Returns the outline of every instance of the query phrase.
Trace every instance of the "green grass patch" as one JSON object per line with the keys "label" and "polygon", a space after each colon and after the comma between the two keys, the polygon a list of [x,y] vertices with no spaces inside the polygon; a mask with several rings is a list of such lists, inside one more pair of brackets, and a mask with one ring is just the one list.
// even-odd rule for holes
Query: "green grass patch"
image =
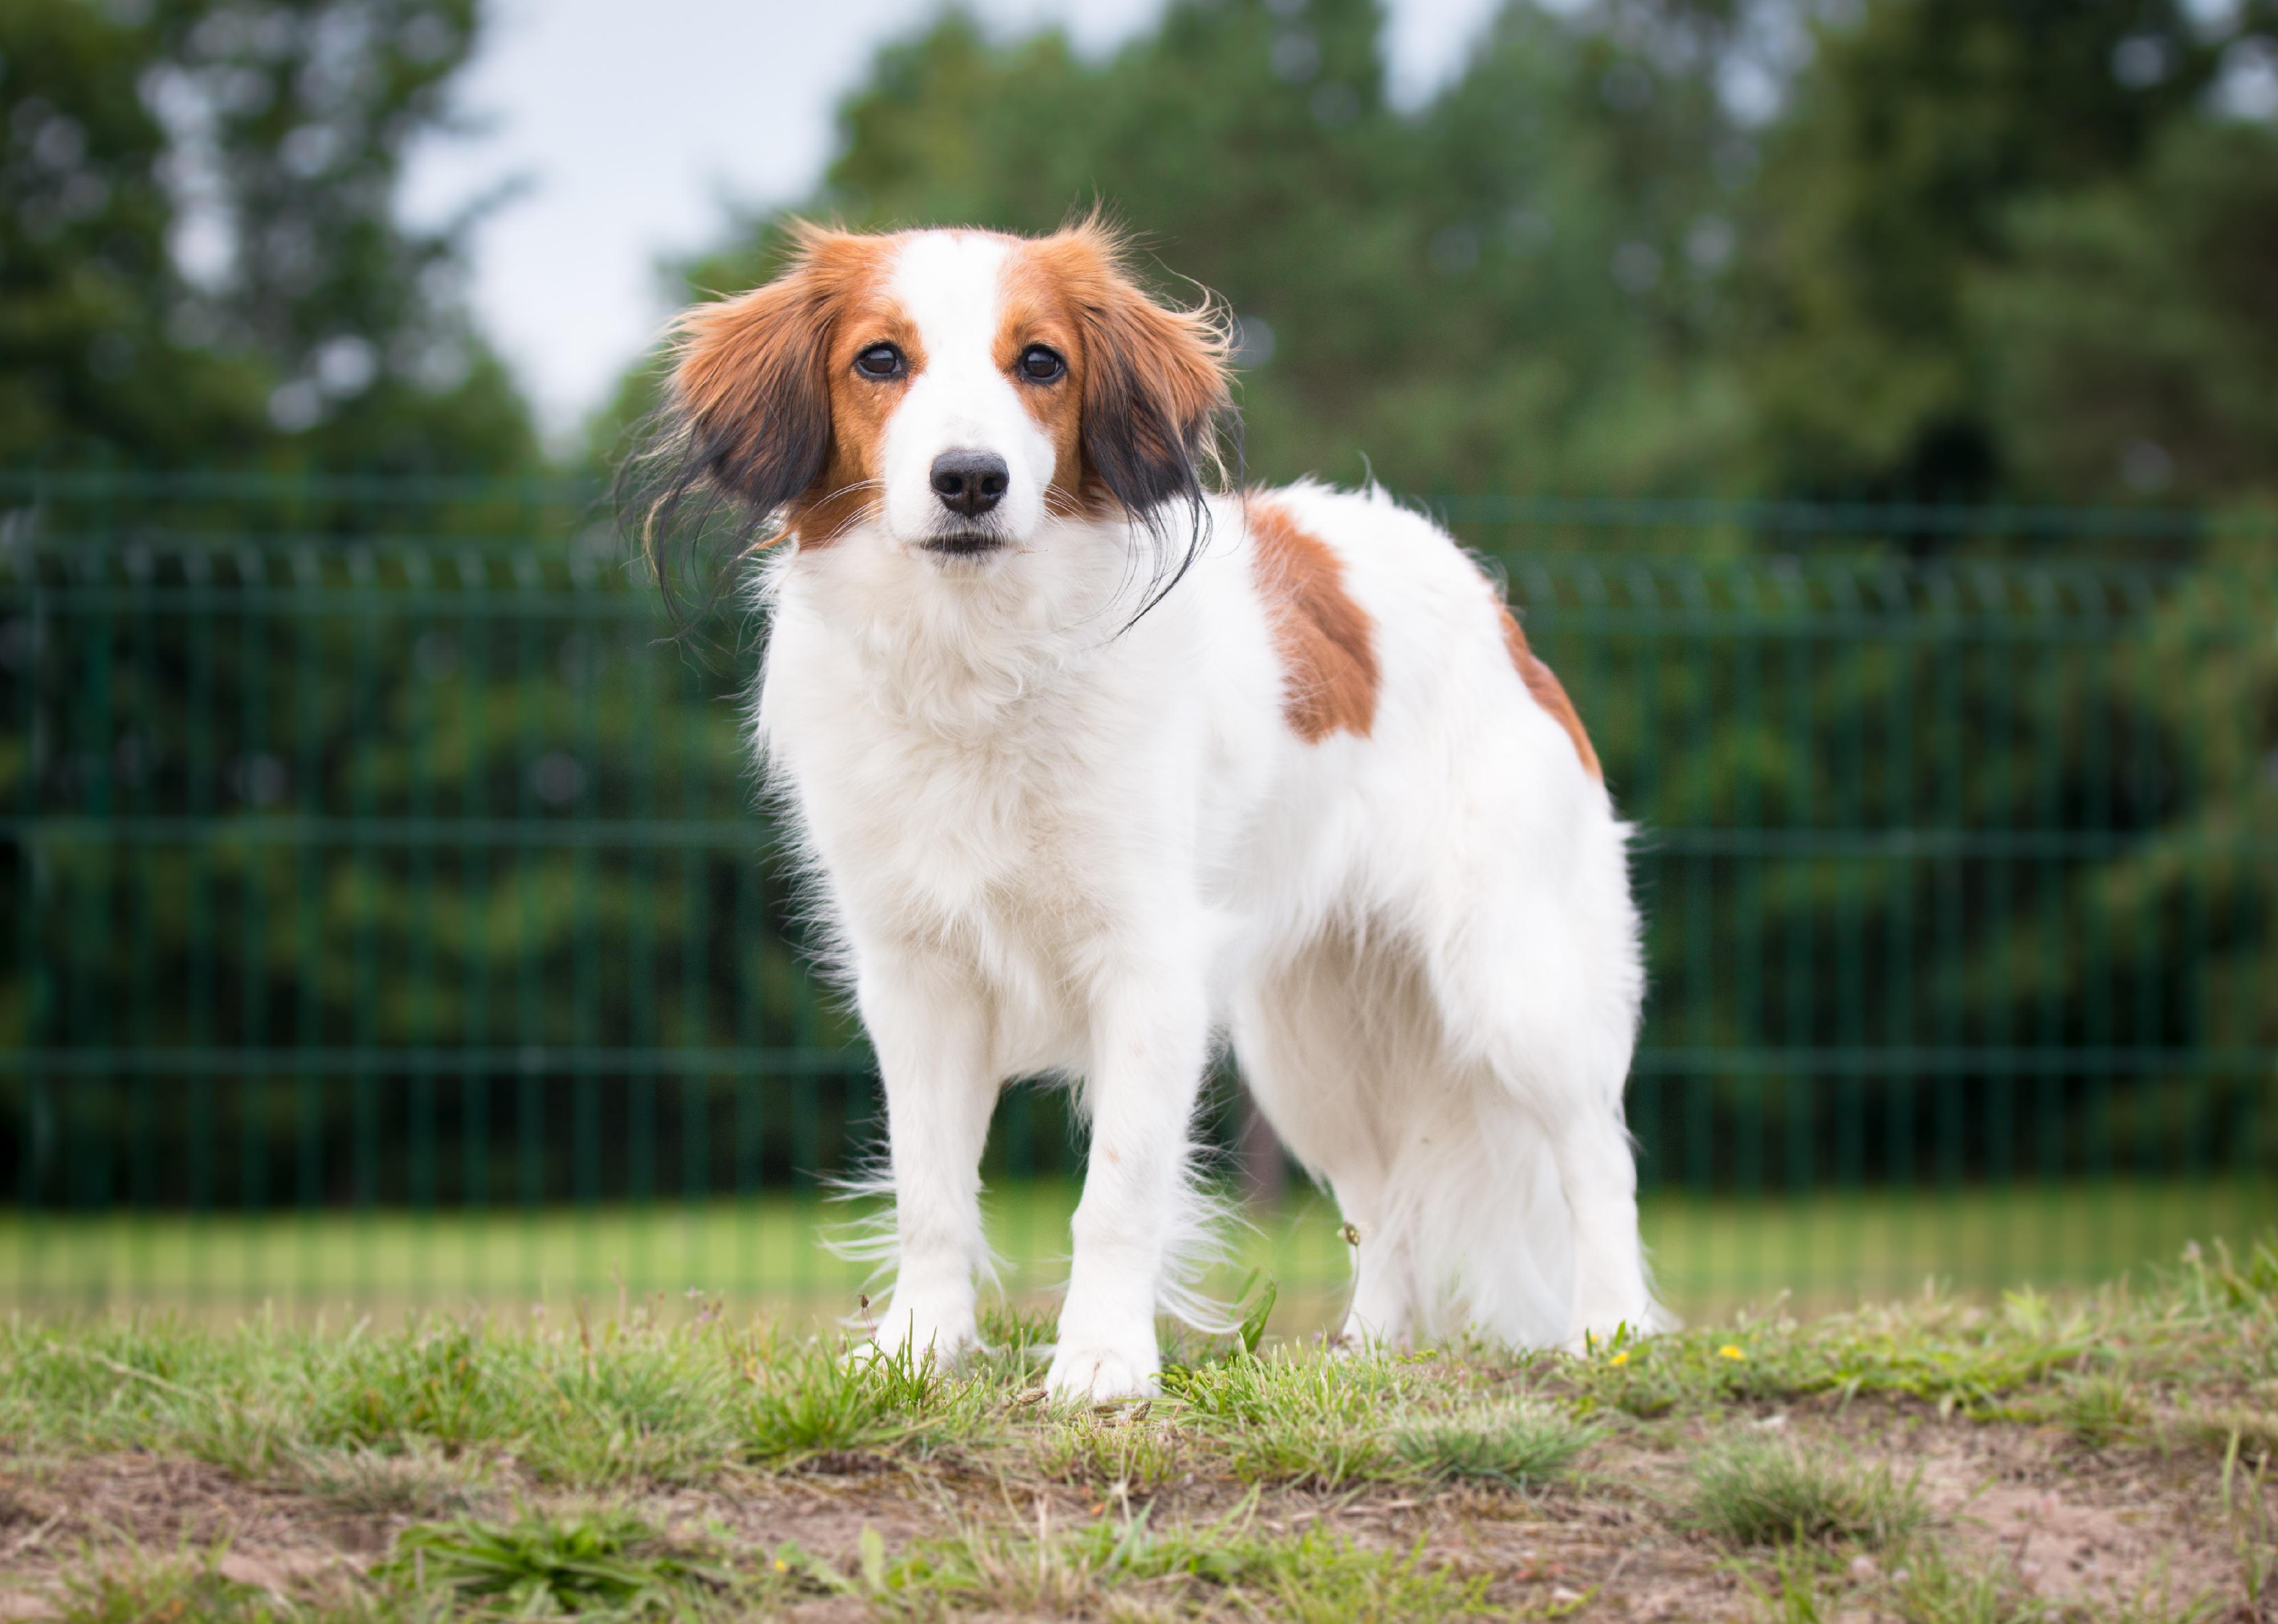
{"label": "green grass patch", "polygon": [[1420,1473],[1433,1479],[1492,1482],[1522,1491],[1538,1487],[1563,1473],[1596,1438],[1598,1431],[1546,1405],[1507,1405],[1473,1409],[1395,1430],[1392,1439],[1395,1452]]}
{"label": "green grass patch", "polygon": [[1196,1366],[1166,1368],[1162,1384],[1180,1419],[1223,1450],[1233,1474],[1246,1483],[1334,1488],[1350,1482],[1403,1475],[1410,1469],[1395,1447],[1390,1421],[1417,1402],[1410,1361],[1376,1353],[1337,1353],[1313,1345],[1296,1345]]}
{"label": "green grass patch", "polygon": [[2005,1567],[1963,1566],[1925,1548],[1910,1554],[1903,1576],[1887,1587],[1888,1609],[1907,1624],[2053,1624],[2060,1616],[2048,1604],[2022,1589],[2013,1572]]}
{"label": "green grass patch", "polygon": [[502,1524],[467,1517],[407,1528],[397,1538],[392,1555],[372,1573],[381,1584],[417,1596],[439,1592],[462,1613],[504,1618],[677,1616],[733,1585],[730,1572],[703,1551],[671,1541],[637,1517],[613,1510],[569,1516],[527,1515]]}
{"label": "green grass patch", "polygon": [[761,1465],[781,1465],[819,1453],[898,1448],[921,1454],[978,1437],[989,1430],[997,1396],[981,1375],[952,1376],[939,1369],[932,1351],[850,1349],[841,1342],[803,1341],[755,1346],[748,1353],[747,1383],[734,1402],[734,1422],[743,1458]]}
{"label": "green grass patch", "polygon": [[1701,1527],[1732,1544],[1744,1546],[1814,1543],[1851,1543],[1873,1552],[1900,1547],[1924,1526],[1929,1513],[1915,1480],[1899,1478],[1891,1467],[1871,1468],[1853,1460],[1803,1448],[1786,1438],[1743,1437],[1716,1445],[1696,1464],[1691,1513]]}
{"label": "green grass patch", "polygon": [[1181,1452],[1177,1430],[1128,1410],[1120,1415],[1074,1414],[1045,1429],[1036,1453],[1042,1468],[1053,1478],[1089,1488],[1107,1500],[1128,1506],[1132,1497],[1150,1494],[1181,1470]]}
{"label": "green grass patch", "polygon": [[[478,1478],[483,1460],[508,1457],[540,1482],[590,1487],[700,1481],[737,1465],[776,1467],[824,1451],[895,1450],[923,1455],[987,1430],[997,1399],[988,1380],[939,1373],[929,1357],[850,1355],[845,1341],[784,1337],[769,1329],[657,1323],[637,1315],[630,1323],[551,1330],[501,1328],[477,1320],[423,1319],[388,1335],[358,1328],[347,1336],[258,1322],[229,1331],[166,1319],[96,1323],[69,1328],[22,1320],[0,1323],[0,1436],[25,1445],[83,1451],[153,1449],[209,1461],[244,1478],[323,1483],[334,1496],[400,1491],[408,1508],[447,1490],[421,1482],[447,1464],[462,1483]],[[384,1474],[379,1461],[408,1463]]]}
{"label": "green grass patch", "polygon": [[[1779,1402],[1801,1398],[1905,1397],[1926,1401],[1944,1413],[2062,1422],[2085,1441],[2147,1430],[2142,1391],[2157,1385],[2178,1398],[2278,1378],[2278,1251],[2259,1241],[2240,1256],[2223,1246],[2188,1248],[2178,1264],[2062,1299],[2022,1288],[1989,1304],[1938,1293],[1808,1319],[1791,1315],[1614,1341],[1559,1365],[1550,1385],[1571,1396],[1583,1414],[1617,1412],[1640,1418],[1712,1412],[1732,1403]],[[2030,1414],[2014,1411],[2016,1395],[2042,1392]]]}
{"label": "green grass patch", "polygon": [[197,1554],[119,1555],[73,1577],[62,1597],[58,1615],[63,1624],[299,1624],[310,1615],[259,1588],[231,1581],[219,1571],[220,1551]]}
{"label": "green grass patch", "polygon": [[1183,1616],[1227,1605],[1241,1616],[1296,1620],[1302,1624],[1372,1624],[1498,1616],[1486,1601],[1484,1579],[1461,1577],[1418,1550],[1374,1549],[1314,1529],[1286,1537],[1259,1536],[1235,1524],[1179,1531],[1155,1531],[1144,1514],[1123,1521],[1094,1521],[1066,1530],[1024,1533],[975,1528],[952,1539],[924,1542],[878,1572],[869,1588],[875,1599],[890,1610],[928,1613],[944,1604],[1016,1618],[1081,1616],[1124,1605],[1123,1616]]}
{"label": "green grass patch", "polygon": [[2136,1384],[2120,1375],[2091,1372],[2075,1375],[2059,1386],[2054,1407],[2059,1419],[2071,1437],[2084,1447],[2098,1450],[2135,1437],[2144,1430],[2152,1416]]}

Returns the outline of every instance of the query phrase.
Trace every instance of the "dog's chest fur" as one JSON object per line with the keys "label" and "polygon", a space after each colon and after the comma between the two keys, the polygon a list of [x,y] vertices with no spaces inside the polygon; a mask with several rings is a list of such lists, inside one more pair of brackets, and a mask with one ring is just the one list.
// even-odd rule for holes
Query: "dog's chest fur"
{"label": "dog's chest fur", "polygon": [[962,962],[1003,1005],[1000,1025],[1035,1032],[1033,1041],[1051,1045],[1083,1002],[1082,988],[1113,952],[1156,842],[1144,836],[1145,809],[1160,799],[1138,773],[1128,736],[1135,711],[1114,662],[1039,657],[975,665],[910,643],[879,650],[836,634],[784,627],[770,653],[761,719],[774,769],[792,789],[846,926],[860,942],[892,943]]}

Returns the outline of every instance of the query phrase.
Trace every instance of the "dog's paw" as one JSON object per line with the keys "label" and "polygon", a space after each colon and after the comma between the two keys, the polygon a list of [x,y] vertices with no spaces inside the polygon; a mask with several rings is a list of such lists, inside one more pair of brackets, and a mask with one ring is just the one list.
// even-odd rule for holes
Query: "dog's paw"
{"label": "dog's paw", "polygon": [[899,1357],[906,1354],[914,1362],[922,1362],[929,1354],[937,1369],[949,1369],[981,1346],[977,1328],[972,1314],[929,1314],[921,1309],[906,1309],[897,1313],[891,1309],[879,1321],[869,1340],[855,1350],[856,1358]]}
{"label": "dog's paw", "polygon": [[1649,1303],[1644,1308],[1603,1309],[1578,1316],[1578,1327],[1565,1342],[1564,1351],[1582,1357],[1601,1353],[1622,1340],[1633,1341],[1668,1327],[1664,1316]]}
{"label": "dog's paw", "polygon": [[1064,1342],[1056,1351],[1043,1384],[1051,1398],[1097,1402],[1153,1395],[1158,1390],[1158,1356],[1151,1345],[1143,1352],[1101,1344]]}

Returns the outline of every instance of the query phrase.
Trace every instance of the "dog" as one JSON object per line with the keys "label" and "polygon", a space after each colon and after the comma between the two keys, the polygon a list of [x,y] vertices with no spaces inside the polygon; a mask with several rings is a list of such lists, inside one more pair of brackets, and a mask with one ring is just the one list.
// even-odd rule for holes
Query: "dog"
{"label": "dog", "polygon": [[1229,411],[1227,326],[1219,308],[1175,309],[1140,287],[1115,233],[1095,218],[1038,238],[956,229],[871,235],[806,226],[781,275],[751,293],[697,306],[678,320],[646,538],[656,568],[724,502],[768,614],[754,739],[788,812],[883,1079],[896,1275],[875,1337],[950,1359],[977,1345],[976,1277],[986,1267],[978,1171],[993,1106],[1009,1079],[1058,1072],[1074,1080],[1089,1143],[1048,1391],[1102,1400],[1154,1389],[1158,1308],[1195,1314],[1187,1266],[1209,1214],[1192,1127],[1214,1044],[1228,1039],[1248,1088],[1289,1152],[1333,1193],[1357,1243],[1346,1337],[1382,1344],[1474,1331],[1517,1346],[1567,1345],[1660,1323],[1638,1235],[1633,1157],[1622,1104],[1645,983],[1621,822],[1577,713],[1480,567],[1439,527],[1373,488],[1220,491],[1213,455]]}

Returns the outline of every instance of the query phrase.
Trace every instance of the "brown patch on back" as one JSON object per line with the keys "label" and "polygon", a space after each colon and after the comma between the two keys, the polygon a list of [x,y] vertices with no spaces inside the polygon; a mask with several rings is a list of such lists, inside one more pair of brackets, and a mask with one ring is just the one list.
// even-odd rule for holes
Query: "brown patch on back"
{"label": "brown patch on back", "polygon": [[1507,605],[1498,602],[1504,644],[1509,658],[1535,702],[1566,730],[1587,774],[1602,783],[1602,766],[1575,708],[1553,670],[1533,652],[1520,623]]}
{"label": "brown patch on back", "polygon": [[1372,729],[1380,683],[1372,619],[1345,591],[1343,563],[1324,541],[1300,527],[1284,505],[1254,495],[1248,505],[1248,528],[1253,549],[1253,569],[1286,675],[1283,717],[1294,733],[1311,743],[1339,730],[1365,738]]}

